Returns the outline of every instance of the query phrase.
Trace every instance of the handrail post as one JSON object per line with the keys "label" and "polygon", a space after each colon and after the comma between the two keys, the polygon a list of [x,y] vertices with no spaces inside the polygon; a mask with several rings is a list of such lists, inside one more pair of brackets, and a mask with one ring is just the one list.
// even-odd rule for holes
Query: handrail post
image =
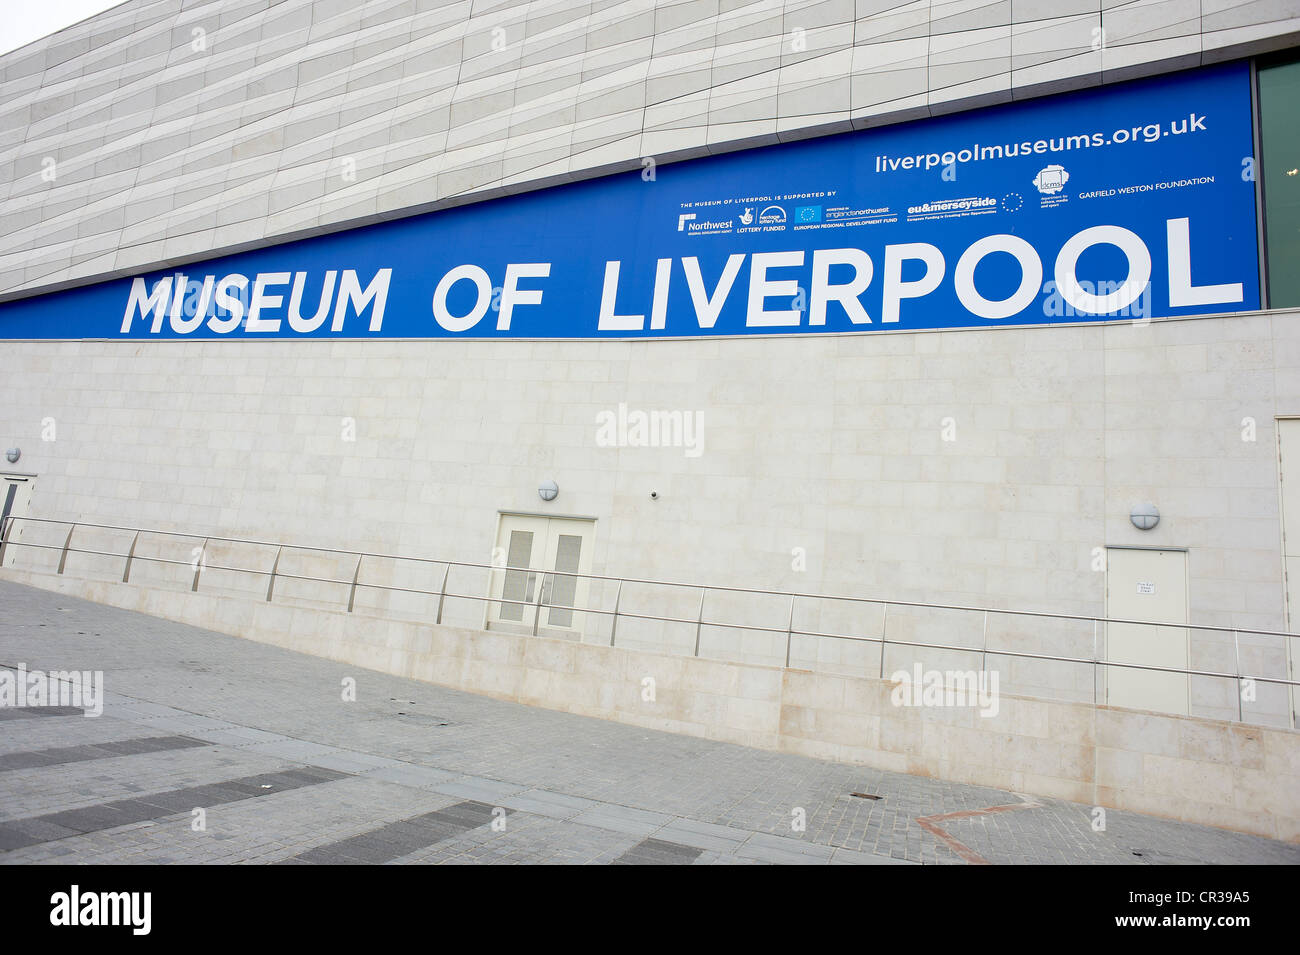
{"label": "handrail post", "polygon": [[785,659],[785,668],[790,669],[792,633],[796,596],[792,594],[791,597],[787,631],[787,641]]}
{"label": "handrail post", "polygon": [[543,569],[538,585],[537,592],[537,596],[534,607],[534,620],[532,632],[534,636],[538,635],[540,620],[540,612],[543,602],[543,595],[547,578],[547,573]]}
{"label": "handrail post", "polygon": [[445,599],[447,585],[450,569],[452,565],[450,561],[446,564],[440,589],[438,607],[435,622],[437,624],[441,624]]}
{"label": "handrail post", "polygon": [[614,647],[618,617],[621,599],[621,593],[624,581],[620,579],[618,584],[611,625],[610,647]]}
{"label": "handrail post", "polygon": [[134,555],[138,541],[139,536],[141,532],[138,529],[135,534],[127,556],[122,580],[123,584],[129,582],[129,576]]}
{"label": "handrail post", "polygon": [[986,672],[987,642],[988,644],[988,610],[986,609],[983,614],[983,629],[981,659],[981,672]]}
{"label": "handrail post", "polygon": [[1235,684],[1235,690],[1237,698],[1238,714],[1238,721],[1243,722],[1243,706],[1239,639],[1239,632],[1235,628],[1233,632],[1234,648],[1234,666],[1236,675]]}
{"label": "handrail post", "polygon": [[277,551],[270,574],[266,597],[267,602],[272,602],[273,591],[276,575],[278,571],[278,566],[284,545],[280,545],[277,549]]}
{"label": "handrail post", "polygon": [[884,679],[885,655],[887,644],[887,621],[889,602],[883,604],[881,637],[880,658],[880,679]]}
{"label": "handrail post", "polygon": [[1098,706],[1098,659],[1099,655],[1098,650],[1098,620],[1094,617],[1093,649],[1092,653],[1093,663],[1092,675],[1093,679],[1093,698],[1094,707]]}
{"label": "handrail post", "polygon": [[353,612],[356,593],[361,565],[365,555],[359,553],[350,589],[347,610],[349,613]]}
{"label": "handrail post", "polygon": [[203,565],[206,552],[206,547],[210,539],[205,538],[197,558],[194,563],[194,574],[191,588],[192,592],[197,592],[200,575]]}
{"label": "handrail post", "polygon": [[698,658],[700,646],[703,616],[706,597],[708,588],[701,588],[701,597],[697,619],[697,626],[695,640],[694,656]]}
{"label": "handrail post", "polygon": [[70,528],[64,543],[57,571],[61,575],[64,573],[71,540],[77,525],[73,523]]}

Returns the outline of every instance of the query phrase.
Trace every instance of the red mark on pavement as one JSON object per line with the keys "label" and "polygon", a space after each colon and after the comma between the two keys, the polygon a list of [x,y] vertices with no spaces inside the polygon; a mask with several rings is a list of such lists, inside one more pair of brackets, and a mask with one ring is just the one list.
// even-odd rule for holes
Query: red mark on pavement
{"label": "red mark on pavement", "polygon": [[969,864],[984,865],[990,864],[987,860],[943,829],[939,824],[950,820],[1023,809],[1040,808],[1042,804],[1030,801],[1025,801],[1020,803],[953,812],[925,817],[917,817],[916,822],[951,848],[955,853]]}

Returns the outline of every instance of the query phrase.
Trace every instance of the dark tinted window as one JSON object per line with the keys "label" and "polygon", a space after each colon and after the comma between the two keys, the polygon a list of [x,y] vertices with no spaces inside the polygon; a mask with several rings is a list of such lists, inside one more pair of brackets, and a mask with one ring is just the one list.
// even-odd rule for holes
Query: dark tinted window
{"label": "dark tinted window", "polygon": [[1265,242],[1268,259],[1269,305],[1274,308],[1300,306],[1300,57],[1293,52],[1289,59],[1261,60],[1259,64],[1259,101],[1262,148],[1261,167],[1264,201]]}

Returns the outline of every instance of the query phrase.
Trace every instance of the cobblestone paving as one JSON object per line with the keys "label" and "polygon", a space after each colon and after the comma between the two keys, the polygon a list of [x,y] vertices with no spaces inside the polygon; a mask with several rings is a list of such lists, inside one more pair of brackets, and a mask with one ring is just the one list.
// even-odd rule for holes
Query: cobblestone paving
{"label": "cobblestone paving", "polygon": [[[81,760],[0,770],[0,825],[83,808],[92,819],[104,804],[197,787],[224,794],[221,803],[0,852],[0,863],[249,863],[335,861],[350,852],[357,863],[432,864],[673,862],[679,864],[854,864],[963,863],[976,856],[995,863],[1300,863],[1300,846],[1108,809],[1106,831],[1092,831],[1091,807],[701,740],[499,701],[368,671],[0,580],[0,665],[38,670],[103,670],[106,690],[103,716],[64,715],[0,720],[0,755],[97,746]],[[229,788],[248,777],[303,771],[311,766],[343,775],[296,788],[229,799]],[[202,744],[140,752],[139,739],[184,737]],[[939,819],[935,817],[995,806],[1017,806],[1010,811]],[[343,679],[356,680],[356,701],[343,701]],[[880,795],[879,801],[852,797],[854,791]]]}

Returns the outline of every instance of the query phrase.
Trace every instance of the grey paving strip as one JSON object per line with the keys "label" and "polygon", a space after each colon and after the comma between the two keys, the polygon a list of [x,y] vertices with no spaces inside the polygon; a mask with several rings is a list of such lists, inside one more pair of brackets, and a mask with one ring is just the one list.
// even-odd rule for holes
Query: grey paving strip
{"label": "grey paving strip", "polygon": [[635,845],[611,864],[620,865],[690,865],[698,858],[703,850],[695,847],[687,846],[652,838],[648,838]]}
{"label": "grey paving strip", "polygon": [[696,848],[700,850],[710,850],[726,853],[734,853],[754,834],[749,830],[703,822],[684,818],[676,818],[656,831],[656,835],[667,841]]}
{"label": "grey paving strip", "polygon": [[0,772],[42,767],[146,753],[209,746],[208,742],[184,736],[153,736],[93,744],[50,748],[0,754]]}
{"label": "grey paving strip", "polygon": [[79,707],[63,706],[42,706],[28,707],[0,706],[0,720],[16,720],[46,717],[79,716],[85,716],[85,710]]}
{"label": "grey paving strip", "polygon": [[472,800],[490,799],[495,804],[499,804],[501,800],[518,794],[530,788],[526,785],[506,782],[475,776],[465,775],[428,787],[433,791],[446,795],[457,796]]}
{"label": "grey paving strip", "polygon": [[[429,789],[451,780],[460,778],[458,774],[428,767],[408,763],[398,767],[384,767],[362,774],[369,778],[398,784],[417,789]],[[527,806],[512,806],[518,809],[527,809]]]}
{"label": "grey paving strip", "polygon": [[483,826],[395,860],[392,864],[478,865],[483,864],[548,864],[571,865],[612,863],[641,839],[615,831],[582,825],[552,817],[521,812],[511,816],[506,826],[500,830]]}
{"label": "grey paving strip", "polygon": [[772,862],[791,864],[812,864],[829,862],[835,850],[830,846],[805,842],[798,840],[761,833],[755,833],[734,853],[740,856]]}
{"label": "grey paving strip", "polygon": [[509,797],[501,801],[502,806],[556,819],[569,819],[586,809],[599,805],[596,801],[540,789],[531,789]]}
{"label": "grey paving strip", "polygon": [[646,837],[673,820],[673,816],[624,806],[602,802],[572,817],[571,821],[579,824],[616,831],[626,834]]}
{"label": "grey paving strip", "polygon": [[0,822],[0,852],[54,840],[167,817],[202,807],[206,808],[305,787],[344,778],[345,774],[318,767],[298,769],[262,774],[68,810],[35,817]]}
{"label": "grey paving strip", "polygon": [[470,800],[393,823],[347,839],[314,848],[277,864],[382,864],[455,837],[470,830],[492,822],[494,818],[494,807],[485,803]]}

